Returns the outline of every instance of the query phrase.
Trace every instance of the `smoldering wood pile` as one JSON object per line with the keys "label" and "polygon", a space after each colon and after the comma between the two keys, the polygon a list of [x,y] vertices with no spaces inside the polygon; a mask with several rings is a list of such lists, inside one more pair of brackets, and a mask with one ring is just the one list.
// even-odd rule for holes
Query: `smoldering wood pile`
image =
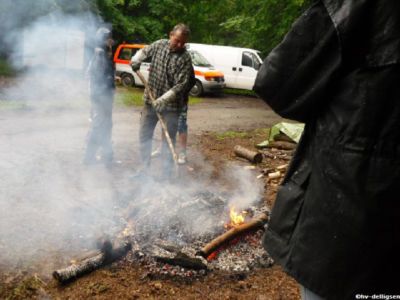
{"label": "smoldering wood pile", "polygon": [[[141,195],[126,206],[123,221],[124,243],[120,246],[103,243],[99,250],[89,257],[64,269],[55,271],[53,277],[62,283],[68,282],[123,257],[129,262],[140,264],[148,271],[146,275],[151,278],[163,278],[170,277],[187,279],[191,280],[197,277],[206,275],[211,270],[223,270],[231,272],[247,272],[257,267],[269,266],[272,262],[262,247],[260,242],[263,226],[257,225],[251,234],[235,236],[215,247],[206,255],[199,255],[199,251],[216,238],[226,232],[224,225],[229,219],[228,214],[228,198],[209,191],[194,192],[183,195],[173,189],[167,190],[161,195]],[[249,218],[246,222],[269,210],[265,208],[250,207],[248,211]]]}
{"label": "smoldering wood pile", "polygon": [[[266,216],[268,209],[266,208],[261,209],[253,207],[249,211],[249,219],[238,229],[231,228],[230,230],[226,230],[221,222],[219,222],[218,230],[212,234],[207,233],[189,237],[185,240],[191,241],[188,243],[184,243],[174,240],[158,239],[146,244],[136,243],[135,244],[131,260],[141,264],[147,268],[148,272],[147,276],[151,278],[165,278],[172,277],[176,278],[192,279],[204,275],[213,270],[222,270],[230,272],[248,272],[256,268],[263,267],[268,267],[273,263],[261,245],[261,236],[263,232],[263,228],[267,221]],[[220,216],[220,220],[225,219]],[[218,240],[217,244],[214,240]]]}

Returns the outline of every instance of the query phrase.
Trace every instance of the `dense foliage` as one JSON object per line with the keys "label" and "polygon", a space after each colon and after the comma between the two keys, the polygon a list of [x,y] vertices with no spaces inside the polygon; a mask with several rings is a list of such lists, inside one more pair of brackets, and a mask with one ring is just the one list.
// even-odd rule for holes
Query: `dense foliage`
{"label": "dense foliage", "polygon": [[[253,48],[261,50],[265,56],[282,38],[289,28],[291,24],[311,2],[311,0],[171,0],[36,0],[28,5],[25,0],[0,0],[0,16],[2,20],[0,27],[1,33],[8,33],[16,28],[25,26],[36,18],[54,11],[61,11],[68,14],[73,14],[91,11],[113,25],[115,39],[120,43],[124,41],[148,43],[167,36],[172,27],[177,23],[184,22],[191,26],[192,34],[191,42],[228,45]],[[3,34],[0,38],[0,55],[6,53],[6,41]]]}
{"label": "dense foliage", "polygon": [[237,46],[254,48],[262,51],[265,56],[282,38],[289,28],[291,24],[311,2],[311,0],[198,0],[101,0],[94,0],[99,12],[105,20],[113,24],[116,39],[120,42],[124,41],[148,43],[163,37],[167,37],[169,31],[176,23],[183,22],[190,25],[192,32],[191,41],[195,42]]}

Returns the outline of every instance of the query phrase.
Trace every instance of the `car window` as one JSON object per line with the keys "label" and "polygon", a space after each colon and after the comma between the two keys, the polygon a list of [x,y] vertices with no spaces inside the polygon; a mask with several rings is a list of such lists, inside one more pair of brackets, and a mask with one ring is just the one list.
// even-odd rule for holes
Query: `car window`
{"label": "car window", "polygon": [[137,49],[127,48],[122,48],[119,54],[118,59],[125,60],[130,60],[133,55],[135,54]]}
{"label": "car window", "polygon": [[194,50],[189,50],[188,52],[190,53],[193,65],[195,66],[202,67],[212,67],[212,66],[207,60],[207,59],[198,52]]}
{"label": "car window", "polygon": [[242,64],[243,66],[247,66],[255,69],[258,70],[261,64],[258,58],[254,53],[245,51],[245,52],[242,53]]}
{"label": "car window", "polygon": [[253,67],[253,61],[252,63],[251,53],[247,52],[243,52],[242,55],[242,65],[244,66]]}
{"label": "car window", "polygon": [[[119,54],[118,59],[125,60],[131,60],[131,59],[136,53],[136,52],[140,50],[139,48],[122,48]],[[151,57],[149,57],[143,62],[147,63],[151,63]]]}

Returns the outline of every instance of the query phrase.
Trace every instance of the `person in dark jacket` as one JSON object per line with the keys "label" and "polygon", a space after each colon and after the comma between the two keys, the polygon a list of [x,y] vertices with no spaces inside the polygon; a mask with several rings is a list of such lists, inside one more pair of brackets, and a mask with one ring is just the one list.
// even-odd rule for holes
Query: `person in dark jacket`
{"label": "person in dark jacket", "polygon": [[87,75],[89,79],[90,85],[91,113],[90,119],[91,124],[87,138],[87,145],[84,159],[84,163],[89,165],[97,162],[96,155],[101,154],[101,161],[107,166],[111,165],[113,158],[113,153],[111,137],[112,131],[112,112],[114,92],[115,88],[114,75],[115,70],[112,58],[112,46],[113,42],[111,32],[108,28],[102,27],[96,33],[96,41],[97,45],[87,70]]}
{"label": "person in dark jacket", "polygon": [[318,1],[297,20],[282,42],[267,57],[258,73],[254,89],[280,116],[306,123],[303,135],[282,185],[279,189],[268,227],[263,238],[263,244],[271,256],[304,287],[303,291],[328,299],[356,299],[357,295],[383,294],[387,295],[400,294],[400,285],[398,281],[400,266],[400,199],[399,195],[400,177],[400,0],[323,0]]}

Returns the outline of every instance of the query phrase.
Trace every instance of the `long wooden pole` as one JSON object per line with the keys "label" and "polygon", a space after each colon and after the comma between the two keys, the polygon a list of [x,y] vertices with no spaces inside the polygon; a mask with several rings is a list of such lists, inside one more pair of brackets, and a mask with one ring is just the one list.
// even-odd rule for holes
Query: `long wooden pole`
{"label": "long wooden pole", "polygon": [[264,228],[264,224],[268,222],[268,216],[265,214],[261,214],[261,215],[247,223],[242,224],[232,228],[230,230],[219,236],[207,244],[200,250],[195,254],[202,256],[206,258],[224,244],[241,235],[246,234],[252,231]]}
{"label": "long wooden pole", "polygon": [[[176,170],[178,169],[178,158],[173,144],[165,123],[160,113],[156,111],[156,114],[160,122],[162,128],[169,147],[174,161]],[[138,70],[136,73],[144,85],[149,95],[152,102],[154,102],[155,98],[150,89],[146,80],[140,71]]]}

